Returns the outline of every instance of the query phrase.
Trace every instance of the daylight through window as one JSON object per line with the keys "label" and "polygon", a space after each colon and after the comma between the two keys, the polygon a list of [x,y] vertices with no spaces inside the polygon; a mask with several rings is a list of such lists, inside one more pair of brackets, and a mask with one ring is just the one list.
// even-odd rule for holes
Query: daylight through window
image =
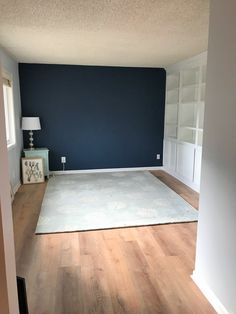
{"label": "daylight through window", "polygon": [[3,88],[4,106],[5,116],[6,132],[6,136],[7,144],[8,148],[14,145],[15,143],[15,129],[14,112],[13,97],[12,84],[11,80],[7,79],[8,78],[3,78]]}

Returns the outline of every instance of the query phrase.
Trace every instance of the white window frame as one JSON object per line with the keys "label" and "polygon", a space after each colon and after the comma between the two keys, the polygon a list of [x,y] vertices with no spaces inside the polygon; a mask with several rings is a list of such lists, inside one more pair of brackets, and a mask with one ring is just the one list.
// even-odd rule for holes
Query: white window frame
{"label": "white window frame", "polygon": [[10,149],[13,148],[16,144],[16,140],[15,119],[14,107],[13,88],[13,81],[11,75],[10,75],[4,71],[3,72],[3,93],[4,109],[5,115],[6,135],[7,146],[9,150]]}

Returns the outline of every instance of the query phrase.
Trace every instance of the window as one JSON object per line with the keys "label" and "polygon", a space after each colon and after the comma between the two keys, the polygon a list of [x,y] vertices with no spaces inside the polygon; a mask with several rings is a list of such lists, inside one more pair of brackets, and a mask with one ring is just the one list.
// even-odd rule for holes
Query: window
{"label": "window", "polygon": [[3,96],[4,104],[5,116],[6,132],[6,136],[7,144],[8,148],[9,148],[15,144],[15,128],[14,113],[13,94],[12,86],[12,82],[9,78],[3,77]]}

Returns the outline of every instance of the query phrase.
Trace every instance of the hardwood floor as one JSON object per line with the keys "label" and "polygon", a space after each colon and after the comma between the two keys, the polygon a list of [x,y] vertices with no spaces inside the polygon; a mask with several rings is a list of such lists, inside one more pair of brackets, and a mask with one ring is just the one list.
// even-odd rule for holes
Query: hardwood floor
{"label": "hardwood floor", "polygon": [[[190,223],[109,230],[42,235],[35,235],[34,233],[46,184],[25,185],[20,188],[15,198],[13,210],[17,271],[18,275],[26,278],[29,308],[30,314],[46,314],[121,313],[132,314],[141,313],[145,314],[154,313],[172,314],[199,313],[215,313],[212,308],[192,281],[189,275],[193,272],[194,263],[196,232],[196,223]],[[175,179],[161,171],[154,171],[155,175],[197,207],[198,196],[192,191]]]}
{"label": "hardwood floor", "polygon": [[151,171],[151,173],[168,186],[178,194],[195,208],[198,209],[199,201],[199,194],[172,176],[165,172],[161,170],[157,170],[159,171]]}

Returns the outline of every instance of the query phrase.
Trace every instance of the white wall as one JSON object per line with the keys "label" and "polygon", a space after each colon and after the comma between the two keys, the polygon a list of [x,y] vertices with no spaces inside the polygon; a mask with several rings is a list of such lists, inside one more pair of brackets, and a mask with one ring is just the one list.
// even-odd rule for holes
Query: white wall
{"label": "white wall", "polygon": [[16,145],[8,151],[9,164],[10,174],[10,179],[12,187],[15,188],[20,182],[20,160],[23,144],[22,138],[21,123],[21,108],[20,93],[19,82],[18,67],[18,63],[12,58],[0,47],[0,63],[1,67],[11,75],[13,80],[13,86],[14,108],[15,117],[16,131]]}
{"label": "white wall", "polygon": [[[0,314],[18,314],[18,301],[16,285],[16,276],[15,255],[14,242],[13,229],[12,214],[10,194],[8,161],[6,140],[5,129],[3,97],[3,90],[0,89],[0,155],[0,255],[1,259],[0,264]],[[0,69],[0,86],[2,85],[1,68]]]}
{"label": "white wall", "polygon": [[209,37],[206,100],[203,152],[202,177],[201,184],[200,205],[197,246],[195,272],[193,277],[200,287],[217,309],[219,313],[236,313],[236,206],[236,42],[235,38],[236,26],[236,0],[215,0],[211,3],[210,30]]}

